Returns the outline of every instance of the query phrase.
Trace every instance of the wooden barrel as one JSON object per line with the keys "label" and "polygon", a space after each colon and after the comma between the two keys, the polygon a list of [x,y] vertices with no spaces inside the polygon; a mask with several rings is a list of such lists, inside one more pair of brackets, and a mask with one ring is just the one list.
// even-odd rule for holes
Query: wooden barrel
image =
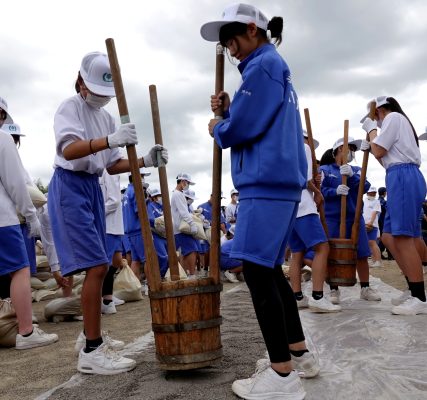
{"label": "wooden barrel", "polygon": [[330,252],[328,258],[328,275],[326,280],[330,285],[343,286],[353,286],[357,283],[356,276],[357,248],[354,244],[351,239],[340,239],[329,239]]}
{"label": "wooden barrel", "polygon": [[203,279],[183,280],[161,283],[161,291],[149,292],[152,316],[152,329],[154,333],[157,359],[160,363],[160,368],[166,370],[183,370],[194,369],[214,365],[222,360],[222,350],[220,328],[222,321],[220,313],[220,293],[222,289],[222,284],[215,285],[212,278],[208,277]]}

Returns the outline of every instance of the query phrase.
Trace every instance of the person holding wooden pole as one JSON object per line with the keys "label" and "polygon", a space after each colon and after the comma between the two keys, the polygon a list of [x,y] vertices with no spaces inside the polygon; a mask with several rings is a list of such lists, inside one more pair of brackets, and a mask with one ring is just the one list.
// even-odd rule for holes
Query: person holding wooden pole
{"label": "person holding wooden pole", "polygon": [[305,369],[306,376],[315,376],[319,371],[318,361],[307,349],[294,294],[282,271],[285,248],[294,223],[302,190],[306,185],[307,165],[303,142],[301,119],[298,109],[298,100],[292,84],[289,68],[267,36],[268,30],[277,45],[282,41],[283,20],[280,16],[269,20],[254,6],[240,3],[226,7],[221,20],[206,23],[201,28],[201,35],[205,40],[219,42],[227,49],[230,55],[240,61],[238,68],[242,76],[242,83],[231,102],[227,92],[219,92],[211,97],[211,107],[214,112],[220,107],[224,107],[224,119],[212,119],[209,124],[209,132],[221,148],[231,148],[231,168],[234,187],[239,191],[239,221],[236,228],[230,257],[242,260],[244,276],[250,291],[254,307],[269,355],[270,360],[250,378],[237,380],[232,384],[232,391],[244,399],[270,399],[273,395],[278,398],[303,399],[306,395],[295,369]]}
{"label": "person holding wooden pole", "polygon": [[[108,336],[101,332],[101,291],[108,264],[106,249],[106,236],[104,201],[98,179],[106,168],[111,175],[130,171],[129,161],[123,158],[118,148],[128,145],[134,145],[138,142],[135,126],[129,123],[122,124],[116,129],[113,117],[102,108],[115,96],[110,66],[107,55],[99,52],[93,52],[84,56],[75,85],[77,94],[67,99],[59,106],[54,119],[54,128],[56,140],[56,155],[54,163],[55,172],[49,186],[49,200],[48,205],[54,240],[63,275],[68,276],[85,270],[86,275],[81,296],[84,321],[84,329],[81,335],[85,341],[78,340],[82,347],[79,353],[77,370],[85,373],[110,375],[128,371],[134,368],[136,364],[134,360],[120,356],[112,350]],[[158,156],[167,162],[168,155],[163,146],[155,145],[148,154],[138,160],[140,167],[158,166]]]}
{"label": "person holding wooden pole", "polygon": [[[421,163],[421,156],[417,134],[412,124],[397,101],[393,97],[381,96],[373,100],[376,106],[375,119],[371,119],[367,115],[362,121],[362,128],[368,133],[369,141],[363,141],[364,150],[370,150],[380,163],[386,170],[387,208],[381,240],[389,251],[390,250],[407,280],[409,288],[398,298],[392,300],[392,313],[402,315],[427,314],[427,305],[421,257],[417,250],[416,242],[421,233],[419,220],[420,210],[426,194],[426,182],[419,168]],[[378,136],[378,128],[382,129]]]}

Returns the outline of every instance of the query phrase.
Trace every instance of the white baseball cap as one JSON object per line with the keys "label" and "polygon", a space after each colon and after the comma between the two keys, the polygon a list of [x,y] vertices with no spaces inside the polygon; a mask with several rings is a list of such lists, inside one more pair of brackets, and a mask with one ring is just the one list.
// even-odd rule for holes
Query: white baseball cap
{"label": "white baseball cap", "polygon": [[233,196],[235,194],[239,194],[239,193],[236,189],[232,189],[230,193],[230,196]]}
{"label": "white baseball cap", "polygon": [[208,41],[219,42],[219,34],[221,27],[233,22],[238,22],[246,24],[255,23],[257,27],[266,31],[269,22],[265,15],[258,9],[251,5],[242,3],[238,3],[227,6],[222,13],[222,19],[203,24],[200,30],[202,38]]}
{"label": "white baseball cap", "polygon": [[195,196],[195,192],[192,190],[188,189],[184,191],[183,192],[186,198],[187,197],[191,199],[194,200],[199,199]]}
{"label": "white baseball cap", "polygon": [[372,100],[368,102],[367,107],[368,112],[360,121],[360,123],[363,123],[369,115],[370,110],[370,106],[372,102],[375,102],[376,104],[376,108],[378,108],[386,104],[389,104],[387,100],[387,98],[390,96],[380,96],[375,99],[372,99]]}
{"label": "white baseball cap", "polygon": [[19,124],[14,123],[7,123],[3,124],[2,129],[12,135],[23,136],[27,136],[23,134],[22,135]]}
{"label": "white baseball cap", "polygon": [[371,186],[368,190],[367,193],[371,193],[375,192],[375,193],[377,192],[377,188],[375,186]]}
{"label": "white baseball cap", "polygon": [[[314,149],[317,149],[318,145],[319,147],[319,142],[313,138]],[[307,138],[308,140],[308,134],[306,130],[303,130],[303,134],[304,138]]]}
{"label": "white baseball cap", "polygon": [[85,84],[90,91],[97,95],[104,96],[115,97],[115,91],[111,72],[108,58],[106,54],[99,52],[91,52],[84,56],[80,69],[80,74]]}
{"label": "white baseball cap", "polygon": [[190,185],[194,185],[196,183],[191,180],[191,176],[189,174],[185,173],[179,173],[176,178],[176,180],[186,180]]}
{"label": "white baseball cap", "polygon": [[421,134],[418,138],[420,140],[427,140],[427,126],[425,129],[425,133]]}
{"label": "white baseball cap", "polygon": [[149,195],[152,197],[161,196],[161,193],[159,189],[158,188],[154,188],[150,190],[149,191]]}
{"label": "white baseball cap", "polygon": [[8,112],[8,106],[6,101],[4,98],[0,97],[0,107],[4,112],[5,110],[7,117],[6,115],[6,120],[4,120],[4,124],[13,124],[13,120],[9,113]]}
{"label": "white baseball cap", "polygon": [[[356,146],[356,151],[360,149],[360,147],[362,140],[358,139],[356,140],[349,136],[348,139],[348,145],[352,145]],[[334,144],[332,150],[334,151],[339,147],[343,145],[344,140],[343,138],[339,138]]]}

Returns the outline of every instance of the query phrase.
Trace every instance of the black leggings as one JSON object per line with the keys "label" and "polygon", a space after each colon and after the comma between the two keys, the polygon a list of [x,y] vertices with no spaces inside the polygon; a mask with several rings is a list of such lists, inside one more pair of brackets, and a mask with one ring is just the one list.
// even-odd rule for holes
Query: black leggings
{"label": "black leggings", "polygon": [[291,361],[289,348],[289,344],[297,343],[305,340],[300,320],[296,301],[292,290],[283,273],[280,265],[275,266],[274,269],[265,267],[248,261],[243,261],[243,271],[246,283],[249,288],[258,322],[272,363]]}
{"label": "black leggings", "polygon": [[109,268],[103,282],[102,292],[102,296],[111,295],[113,294],[113,290],[114,276],[118,269],[113,266],[109,266]]}

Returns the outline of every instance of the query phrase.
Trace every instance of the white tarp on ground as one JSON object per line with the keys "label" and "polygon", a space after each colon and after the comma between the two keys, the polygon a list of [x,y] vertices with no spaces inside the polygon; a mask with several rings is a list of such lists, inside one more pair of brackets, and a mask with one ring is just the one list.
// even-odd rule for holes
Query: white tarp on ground
{"label": "white tarp on ground", "polygon": [[[306,399],[351,399],[418,400],[427,399],[427,315],[409,316],[392,315],[390,299],[402,293],[385,284],[381,280],[371,277],[371,286],[378,288],[382,296],[382,302],[369,302],[359,299],[360,291],[359,285],[347,288],[341,288],[341,300],[342,312],[333,314],[316,314],[306,310],[301,311],[301,318],[311,346],[315,346],[320,356],[321,374],[319,378],[303,381],[307,394]],[[311,288],[308,284],[305,289],[309,295]]]}

